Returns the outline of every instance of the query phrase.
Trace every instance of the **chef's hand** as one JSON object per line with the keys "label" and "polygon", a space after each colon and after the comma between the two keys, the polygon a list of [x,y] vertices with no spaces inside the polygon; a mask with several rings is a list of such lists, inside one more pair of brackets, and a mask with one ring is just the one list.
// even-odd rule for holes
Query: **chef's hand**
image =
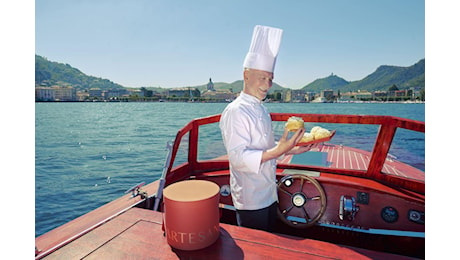
{"label": "chef's hand", "polygon": [[[271,159],[276,159],[285,154],[291,154],[291,151],[294,150],[294,152],[297,150],[296,145],[302,138],[304,134],[305,130],[306,129],[298,129],[289,139],[288,136],[289,132],[286,128],[282,137],[281,137],[275,147],[272,148],[263,152],[262,155],[261,162],[264,162]],[[298,153],[305,152],[300,150],[299,149]]]}
{"label": "chef's hand", "polygon": [[312,149],[316,148],[319,145],[316,143],[314,144],[309,144],[302,146],[296,146],[294,147],[288,152],[285,154],[298,154],[306,152],[311,150]]}

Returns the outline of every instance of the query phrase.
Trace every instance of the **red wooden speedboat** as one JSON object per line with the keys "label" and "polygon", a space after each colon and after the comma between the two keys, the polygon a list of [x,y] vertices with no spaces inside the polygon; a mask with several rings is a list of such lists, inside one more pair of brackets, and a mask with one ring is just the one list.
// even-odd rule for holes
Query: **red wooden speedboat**
{"label": "red wooden speedboat", "polygon": [[[38,237],[35,241],[36,259],[244,259],[270,258],[275,259],[325,258],[342,259],[392,259],[425,258],[425,175],[423,171],[398,161],[389,152],[397,130],[425,133],[425,123],[391,116],[303,114],[271,113],[275,131],[281,132],[285,121],[291,116],[302,117],[307,125],[321,125],[336,129],[336,134],[330,142],[321,144],[311,151],[301,155],[287,156],[279,161],[277,171],[279,199],[279,223],[273,233],[236,226],[235,214],[231,198],[228,193],[229,177],[229,168],[218,125],[220,114],[193,120],[179,130],[174,141],[167,144],[169,149],[162,178],[148,185],[140,184],[128,190],[126,195]],[[177,182],[191,179],[212,181],[220,186],[220,233],[216,242],[206,248],[189,251],[172,248],[167,242],[163,229],[162,189]],[[353,128],[375,126],[375,141],[370,151],[333,143],[341,134],[340,125]]]}

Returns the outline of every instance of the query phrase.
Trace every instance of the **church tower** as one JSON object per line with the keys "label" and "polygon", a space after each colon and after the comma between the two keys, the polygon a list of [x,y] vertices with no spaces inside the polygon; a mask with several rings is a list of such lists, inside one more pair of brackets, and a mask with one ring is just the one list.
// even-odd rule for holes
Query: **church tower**
{"label": "church tower", "polygon": [[215,91],[214,87],[214,83],[213,83],[211,78],[210,78],[208,83],[207,86],[207,90],[210,91]]}

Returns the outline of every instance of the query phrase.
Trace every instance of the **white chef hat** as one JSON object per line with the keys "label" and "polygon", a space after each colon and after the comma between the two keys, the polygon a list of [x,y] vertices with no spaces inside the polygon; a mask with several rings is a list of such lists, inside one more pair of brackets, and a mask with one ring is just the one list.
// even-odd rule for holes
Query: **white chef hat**
{"label": "white chef hat", "polygon": [[282,35],[282,29],[270,27],[266,26],[256,25],[253,32],[252,41],[250,46],[249,51],[244,61],[243,67],[272,72],[274,71],[275,64],[279,49]]}

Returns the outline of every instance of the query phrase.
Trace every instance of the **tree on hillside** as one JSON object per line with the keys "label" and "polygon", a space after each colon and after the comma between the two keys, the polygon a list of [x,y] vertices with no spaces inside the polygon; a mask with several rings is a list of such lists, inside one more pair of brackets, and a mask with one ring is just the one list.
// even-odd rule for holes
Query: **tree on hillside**
{"label": "tree on hillside", "polygon": [[425,101],[425,88],[422,88],[420,91],[420,97],[422,101]]}
{"label": "tree on hillside", "polygon": [[395,91],[399,90],[399,89],[394,83],[389,89],[389,91]]}

